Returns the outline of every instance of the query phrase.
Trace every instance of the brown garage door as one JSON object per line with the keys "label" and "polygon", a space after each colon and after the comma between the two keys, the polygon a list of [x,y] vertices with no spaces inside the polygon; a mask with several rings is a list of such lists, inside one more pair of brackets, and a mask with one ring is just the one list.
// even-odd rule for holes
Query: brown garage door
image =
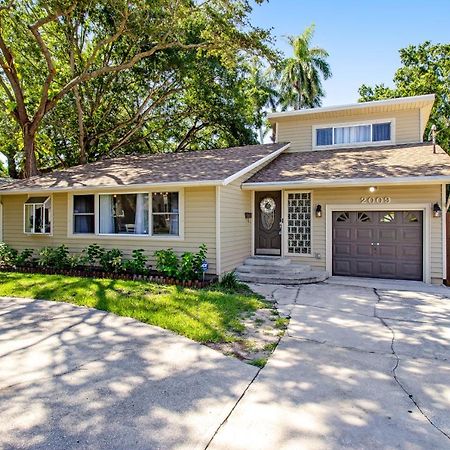
{"label": "brown garage door", "polygon": [[422,211],[338,211],[333,213],[333,275],[419,280],[423,280],[423,216]]}

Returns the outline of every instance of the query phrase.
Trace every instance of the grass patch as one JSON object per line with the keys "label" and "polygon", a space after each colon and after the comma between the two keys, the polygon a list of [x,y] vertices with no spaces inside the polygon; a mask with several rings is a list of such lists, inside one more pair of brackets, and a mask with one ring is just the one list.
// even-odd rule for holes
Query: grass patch
{"label": "grass patch", "polygon": [[256,358],[250,361],[249,360],[249,365],[250,364],[257,367],[262,368],[265,366],[268,360],[268,358]]}
{"label": "grass patch", "polygon": [[0,296],[24,297],[65,302],[111,312],[118,315],[134,318],[142,322],[171,330],[199,342],[225,342],[234,340],[230,332],[244,329],[240,319],[242,314],[251,313],[265,306],[265,302],[261,301],[260,297],[248,291],[233,292],[230,288],[224,291],[218,286],[208,289],[196,289],[134,281],[83,278],[58,275],[24,274],[17,273],[0,273]]}

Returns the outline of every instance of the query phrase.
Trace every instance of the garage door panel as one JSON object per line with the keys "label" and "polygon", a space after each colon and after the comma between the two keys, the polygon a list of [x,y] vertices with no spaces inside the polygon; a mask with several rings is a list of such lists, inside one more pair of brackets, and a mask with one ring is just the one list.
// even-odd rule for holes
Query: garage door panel
{"label": "garage door panel", "polygon": [[350,257],[352,253],[351,249],[351,245],[350,243],[346,244],[345,243],[335,244],[335,256],[338,257]]}
{"label": "garage door panel", "polygon": [[347,228],[335,228],[333,234],[335,239],[344,240],[351,240],[351,236],[352,230],[353,229],[345,227]]}
{"label": "garage door panel", "polygon": [[374,239],[375,231],[371,228],[357,228],[355,231],[355,239],[360,240],[373,241]]}
{"label": "garage door panel", "polygon": [[379,237],[378,241],[383,242],[396,242],[399,238],[398,234],[399,230],[394,228],[384,228],[384,227],[379,229]]}
{"label": "garage door panel", "polygon": [[386,245],[382,245],[377,247],[376,252],[377,252],[377,256],[384,258],[388,257],[389,258],[395,258],[397,257],[398,245]]}
{"label": "garage door panel", "polygon": [[333,263],[333,272],[339,273],[343,275],[351,275],[352,271],[351,266],[351,261],[349,260],[341,260],[335,259]]}
{"label": "garage door panel", "polygon": [[356,276],[371,276],[374,270],[374,262],[370,260],[356,260],[355,265],[355,271],[358,275]]}
{"label": "garage door panel", "polygon": [[422,280],[423,266],[423,211],[380,211],[348,212],[342,211],[333,213],[333,265],[333,275],[339,275],[417,280]]}

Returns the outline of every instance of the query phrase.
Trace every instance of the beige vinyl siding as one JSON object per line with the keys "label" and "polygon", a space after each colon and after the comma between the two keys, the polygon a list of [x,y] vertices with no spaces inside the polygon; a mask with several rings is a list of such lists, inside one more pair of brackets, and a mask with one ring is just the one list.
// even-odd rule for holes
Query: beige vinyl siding
{"label": "beige vinyl siding", "polygon": [[374,120],[395,119],[395,144],[410,143],[416,143],[421,141],[420,130],[420,109],[411,109],[409,110],[392,111],[377,113],[357,113],[347,114],[344,112],[337,117],[316,119],[300,117],[295,117],[277,118],[277,142],[291,142],[291,148],[287,151],[308,151],[312,150],[313,142],[312,138],[313,134],[313,126],[322,125],[329,125],[355,122],[364,123],[369,123]]}
{"label": "beige vinyl siding", "polygon": [[53,232],[52,236],[27,235],[23,233],[23,205],[27,198],[27,195],[4,195],[1,200],[3,205],[3,231],[4,242],[19,250],[26,248],[38,249],[47,246],[56,246],[64,243],[72,253],[77,253],[90,244],[95,242],[108,249],[117,248],[123,251],[125,256],[129,256],[134,248],[143,248],[150,258],[150,264],[154,265],[153,252],[159,249],[172,248],[179,254],[185,251],[197,251],[200,244],[205,243],[208,248],[209,273],[216,273],[216,260],[215,187],[209,187],[184,188],[184,239],[165,239],[148,237],[94,236],[70,236],[68,232],[69,206],[69,194],[65,193],[53,194]]}
{"label": "beige vinyl siding", "polygon": [[221,272],[225,273],[233,270],[244,261],[247,257],[251,255],[252,231],[252,225],[251,220],[245,219],[245,212],[252,212],[252,195],[251,191],[243,191],[240,186],[242,181],[236,181],[228,185],[220,188],[220,217],[221,261]]}
{"label": "beige vinyl siding", "polygon": [[[441,185],[423,185],[421,186],[380,186],[375,194],[370,194],[367,187],[312,189],[313,215],[312,238],[312,256],[300,257],[288,256],[297,262],[309,264],[313,267],[325,270],[326,266],[326,205],[336,206],[340,204],[345,205],[360,205],[361,196],[390,197],[392,204],[427,204],[431,206],[436,202],[441,203]],[[443,253],[442,230],[442,219],[430,217],[430,270],[432,281],[441,283],[443,276]],[[315,208],[319,203],[322,207],[323,216],[317,219],[314,214]],[[386,210],[389,210],[389,204],[386,204]]]}

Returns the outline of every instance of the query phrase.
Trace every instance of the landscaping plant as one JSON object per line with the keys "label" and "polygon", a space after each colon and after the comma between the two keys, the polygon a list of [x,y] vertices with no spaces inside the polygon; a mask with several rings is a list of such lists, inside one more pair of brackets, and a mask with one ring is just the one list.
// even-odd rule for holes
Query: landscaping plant
{"label": "landscaping plant", "polygon": [[132,251],[132,259],[124,261],[123,265],[124,269],[131,273],[141,275],[146,275],[149,271],[146,265],[147,261],[148,261],[148,257],[144,255],[144,249],[136,249]]}
{"label": "landscaping plant", "polygon": [[178,266],[179,264],[178,257],[173,249],[160,249],[162,250],[155,251],[154,255],[156,259],[156,269],[164,275],[171,277],[176,277],[178,273]]}
{"label": "landscaping plant", "polygon": [[69,252],[67,247],[63,244],[55,248],[50,247],[46,247],[40,250],[39,254],[38,265],[42,267],[46,267],[60,269],[64,269],[69,267]]}
{"label": "landscaping plant", "polygon": [[100,265],[103,270],[107,272],[119,273],[123,268],[123,264],[122,253],[119,249],[110,249],[112,250],[105,251],[101,254],[100,259]]}

